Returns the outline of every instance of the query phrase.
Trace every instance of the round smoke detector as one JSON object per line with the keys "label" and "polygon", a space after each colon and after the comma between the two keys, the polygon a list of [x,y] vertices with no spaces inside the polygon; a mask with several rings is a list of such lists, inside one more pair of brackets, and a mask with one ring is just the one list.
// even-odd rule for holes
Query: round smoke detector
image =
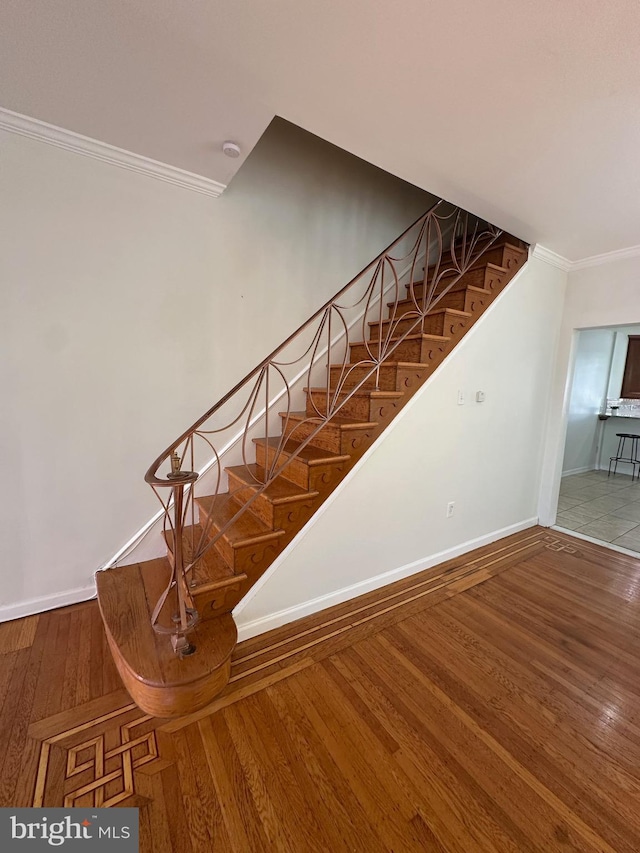
{"label": "round smoke detector", "polygon": [[241,155],[241,150],[238,144],[230,141],[227,141],[223,143],[222,149],[224,154],[229,157],[233,158],[237,158]]}

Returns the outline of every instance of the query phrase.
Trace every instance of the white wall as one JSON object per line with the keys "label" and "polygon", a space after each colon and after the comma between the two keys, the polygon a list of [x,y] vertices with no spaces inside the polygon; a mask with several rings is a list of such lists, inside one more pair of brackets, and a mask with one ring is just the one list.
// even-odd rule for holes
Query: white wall
{"label": "white wall", "polygon": [[147,467],[162,450],[431,204],[430,196],[282,121],[273,123],[222,198],[213,199],[3,131],[0,140],[0,258],[3,301],[0,316],[2,407],[0,411],[3,487],[0,499],[0,620],[85,597],[93,588],[93,573],[151,517],[159,506],[143,479]]}
{"label": "white wall", "polygon": [[540,523],[551,526],[555,520],[568,416],[569,392],[571,386],[577,341],[577,330],[607,326],[623,326],[640,322],[640,256],[631,256],[569,272],[566,301],[563,314],[547,432],[539,509]]}
{"label": "white wall", "polygon": [[[545,427],[564,292],[566,274],[538,260],[532,259],[340,486],[308,526],[234,612],[243,638],[254,635],[424,568],[500,536],[535,523]],[[446,503],[455,500],[455,516],[445,519]],[[457,406],[457,389],[465,391],[466,405]],[[475,403],[475,391],[485,390],[486,402]]]}
{"label": "white wall", "polygon": [[599,427],[598,415],[601,411],[606,400],[612,362],[615,339],[615,331],[604,329],[581,331],[578,335],[574,372],[569,405],[567,430],[563,466],[563,474],[575,473],[595,469],[597,462]]}

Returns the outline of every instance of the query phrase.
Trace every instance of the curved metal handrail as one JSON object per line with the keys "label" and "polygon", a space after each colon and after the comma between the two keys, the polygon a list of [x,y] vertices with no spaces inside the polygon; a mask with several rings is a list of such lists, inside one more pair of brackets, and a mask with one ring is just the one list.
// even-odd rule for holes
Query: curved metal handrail
{"label": "curved metal handrail", "polygon": [[[499,229],[440,199],[227,393],[185,431],[151,465],[144,478],[159,498],[164,511],[164,528],[172,564],[171,576],[152,616],[155,630],[170,635],[176,652],[184,655],[191,650],[187,635],[198,619],[190,589],[196,564],[303,450],[312,439],[373,376],[378,386],[381,366],[422,324],[427,315],[501,233]],[[223,475],[222,456],[239,446],[243,466],[251,477],[253,494],[232,510],[223,525],[211,536],[211,514],[197,536],[195,490],[203,478],[214,502],[234,495],[220,492]],[[275,441],[272,462],[266,457],[264,473],[258,477],[248,461],[248,441],[260,425],[267,441]],[[324,398],[321,404],[309,392],[309,415],[291,429],[292,400],[304,377],[310,390],[318,380]],[[171,590],[176,590],[177,610],[171,624],[161,624],[160,615]],[[348,359],[355,326],[364,346],[365,357],[354,363]],[[282,432],[271,439],[273,418],[271,410],[283,397],[287,405],[281,414]],[[283,460],[281,453],[290,439],[298,444]],[[367,339],[368,325],[377,326],[378,336]],[[416,282],[416,272],[425,264],[421,282]],[[389,313],[385,316],[385,298],[391,296]],[[405,281],[408,296],[402,299],[400,288]],[[226,419],[220,417],[228,405],[233,409]],[[301,343],[302,353],[289,351]],[[160,470],[168,464],[171,469],[161,475]],[[213,443],[218,439],[224,442],[224,448]],[[338,378],[332,383],[332,367]],[[399,302],[405,302],[399,314]]]}
{"label": "curved metal handrail", "polygon": [[241,389],[248,382],[253,378],[309,326],[319,317],[337,300],[345,293],[369,270],[375,266],[418,224],[444,203],[441,198],[416,220],[397,238],[372,261],[368,264],[358,273],[339,291],[309,318],[281,344],[275,349],[256,367],[252,370],[206,412],[199,418],[152,463],[145,475],[145,482],[151,485],[165,486],[172,485],[165,479],[161,479],[157,477],[158,468],[164,463],[169,460],[172,454],[190,434],[194,432]]}

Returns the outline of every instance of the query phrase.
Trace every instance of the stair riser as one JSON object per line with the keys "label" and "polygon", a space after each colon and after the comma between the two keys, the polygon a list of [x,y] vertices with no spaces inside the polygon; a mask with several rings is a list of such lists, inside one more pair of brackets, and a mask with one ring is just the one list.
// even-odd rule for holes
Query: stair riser
{"label": "stair riser", "polygon": [[[392,337],[399,337],[405,334],[426,334],[450,336],[459,334],[466,326],[468,318],[462,318],[458,315],[447,310],[445,312],[428,315],[416,326],[414,317],[406,321],[401,319],[396,321],[392,328]],[[379,324],[377,323],[370,327],[371,340],[378,340]],[[384,338],[387,334],[390,322],[386,321],[382,325]],[[401,359],[395,350],[393,359]]]}
{"label": "stair riser", "polygon": [[[367,380],[360,388],[361,390],[398,391],[404,391],[408,388],[412,387],[415,381],[421,381],[429,374],[425,367],[419,370],[415,368],[402,366],[389,366],[383,364],[380,368],[380,383],[376,390],[375,375]],[[363,417],[367,411],[366,418],[371,421],[377,421],[379,417],[374,417],[375,408],[372,403],[367,403],[367,409],[363,406],[357,410],[352,411],[348,408],[350,401],[343,411],[348,412],[350,417]],[[354,387],[365,374],[365,368],[354,368],[346,378],[342,377],[342,388]],[[333,389],[341,376],[341,368],[331,368],[331,385]],[[326,409],[319,407],[323,415]],[[318,405],[320,401],[316,399]],[[362,350],[365,348],[360,345]]]}
{"label": "stair riser", "polygon": [[[276,555],[278,540],[272,540],[256,543],[251,541],[246,545],[234,547],[223,533],[212,546],[236,575],[244,572],[250,576],[254,576],[256,569],[262,560],[267,558],[265,550],[270,554]],[[220,533],[220,526],[214,521],[209,524],[209,518],[204,508],[200,505],[200,522],[203,527],[208,530],[208,538],[212,539]]]}
{"label": "stair riser", "polygon": [[[424,321],[415,316],[408,319],[396,318],[393,322],[393,326],[392,337],[398,337],[406,333],[411,334],[420,334],[423,330],[422,326]],[[369,327],[369,336],[371,341],[377,341],[379,337],[380,323],[377,322]],[[389,319],[382,322],[382,333],[383,339],[387,337],[390,323]]]}
{"label": "stair riser", "polygon": [[[511,235],[504,233],[487,249],[478,256],[478,252],[482,247],[483,244],[477,245],[474,254],[478,257],[476,264],[491,263],[502,266],[507,266],[501,262],[511,258],[518,259],[518,264],[522,264],[522,258],[527,256],[527,250],[520,248],[520,241]],[[450,251],[443,252],[440,264],[440,268],[452,264],[458,264],[461,260],[460,252],[458,249],[454,254],[453,260]]]}
{"label": "stair riser", "polygon": [[201,621],[214,618],[222,613],[229,612],[230,608],[230,601],[236,599],[241,585],[240,580],[238,583],[224,588],[224,589],[200,592],[196,589],[192,591],[193,599]]}
{"label": "stair riser", "polygon": [[[465,273],[455,284],[451,286],[449,293],[457,292],[465,289],[469,286],[487,290],[491,292],[502,285],[506,277],[504,273],[500,274],[498,271],[491,268],[479,268]],[[414,296],[419,305],[423,295],[423,284],[414,284]],[[439,284],[436,291],[440,293],[450,286],[452,279],[448,278],[444,278]]]}
{"label": "stair riser", "polygon": [[[206,562],[207,554],[201,560],[196,562],[193,573],[192,578],[200,579],[200,586],[189,588],[201,621],[212,618],[229,611],[228,604],[229,598],[237,595],[243,578],[234,579],[230,577],[225,585],[212,588],[203,578],[207,574],[206,569],[201,568],[202,563]],[[189,564],[192,560],[194,546],[197,547],[200,540],[198,535],[194,541],[186,531],[183,540],[183,558],[184,564]],[[172,531],[167,531],[164,535],[167,546],[167,558],[170,565],[174,567],[174,557],[172,548],[174,539]]]}
{"label": "stair riser", "polygon": [[[212,590],[208,590],[199,591],[197,587],[190,590],[201,621],[207,619],[214,618],[224,612],[228,612],[228,599],[236,595],[241,583],[239,579],[235,584]],[[170,565],[173,565],[173,557],[172,553],[168,548],[167,553]],[[198,563],[195,567],[197,576]],[[216,548],[215,544],[212,548]]]}
{"label": "stair riser", "polygon": [[[451,279],[443,279],[435,290],[439,293],[446,289],[450,292],[465,291],[468,286],[481,286],[470,283],[463,277],[451,285]],[[422,311],[423,286],[423,282],[416,282],[413,286],[413,290],[408,286],[406,286],[407,293],[405,298],[410,299],[418,305],[418,309]],[[416,310],[414,304],[413,309],[409,306],[405,307],[405,312],[411,310]],[[400,304],[398,313],[402,307]],[[392,306],[388,306],[390,310]],[[413,298],[411,295],[413,292]]]}
{"label": "stair riser", "polygon": [[234,549],[234,560],[237,567],[236,571],[245,573],[248,579],[243,586],[252,586],[281,551],[283,546],[280,539]]}
{"label": "stair riser", "polygon": [[[364,397],[353,397],[340,411],[346,416],[377,423],[379,425],[385,423],[392,418],[402,405],[402,397],[380,399]],[[316,401],[319,410],[324,413],[325,403],[325,396],[319,395]],[[410,389],[414,386],[408,373],[405,389]],[[413,379],[416,384],[420,384],[421,380]],[[349,410],[354,409],[353,415]]]}
{"label": "stair riser", "polygon": [[[480,306],[484,307],[491,296],[491,292],[486,290],[485,294],[478,293],[477,289],[471,290],[464,286],[463,288],[450,291],[445,295],[438,299],[434,307],[438,309],[448,308],[463,311],[474,311],[476,306]],[[416,307],[413,300],[409,301],[403,301],[396,306],[396,318],[401,317],[410,312],[416,312]]]}
{"label": "stair riser", "polygon": [[342,388],[348,389],[357,386],[362,390],[374,390],[397,391],[402,380],[398,366],[381,366],[378,373],[378,381],[376,385],[376,373],[366,379],[365,378],[374,366],[370,364],[362,367],[352,367],[346,366],[344,370],[340,367],[330,368],[330,383],[333,390],[339,381]]}
{"label": "stair riser", "polygon": [[[338,414],[343,417],[369,422],[376,419],[371,417],[373,406],[372,402],[368,396],[355,396],[343,403]],[[326,415],[327,407],[326,395],[322,392],[307,392],[307,401],[306,412],[311,416],[317,416],[318,412],[322,415]],[[339,403],[343,401],[347,394],[341,394],[338,399]]]}
{"label": "stair riser", "polygon": [[[256,552],[257,562],[245,560],[243,570],[247,576],[247,580],[240,584],[238,591],[228,596],[226,604],[228,610],[232,610],[244,597],[274,559],[294,538],[314,514],[323,500],[319,496],[315,498],[309,498],[302,501],[297,501],[274,506],[273,524],[275,528],[284,530],[285,534],[279,538],[270,551],[261,557]],[[324,490],[328,493],[334,486]]]}
{"label": "stair riser", "polygon": [[377,382],[375,373],[367,378],[367,375],[372,368],[368,367],[366,368],[356,368],[350,371],[348,375],[342,373],[341,368],[331,369],[330,376],[330,384],[333,391],[339,382],[341,389],[352,389],[357,386],[359,390],[376,390],[393,391],[397,390],[397,372],[395,368],[381,368],[379,374]]}
{"label": "stair riser", "polygon": [[[363,442],[369,440],[371,436],[371,428],[356,429],[345,431],[338,428],[329,423],[314,434],[308,445],[339,454],[345,454],[360,448]],[[303,441],[317,430],[318,424],[313,422],[286,421],[285,417],[281,415],[283,424],[283,434],[295,441]]]}
{"label": "stair riser", "polygon": [[449,292],[437,302],[437,308],[449,308],[469,312],[481,311],[487,306],[491,298],[491,294],[489,290],[483,294],[475,290],[466,290],[462,291]]}
{"label": "stair riser", "polygon": [[[228,482],[229,492],[237,503],[245,505],[252,498],[255,493],[255,489],[247,485],[241,480],[235,476],[232,472],[228,471]],[[274,521],[275,507],[273,503],[262,493],[251,504],[250,509],[259,519],[269,526],[275,529]]]}
{"label": "stair riser", "polygon": [[[323,495],[332,489],[335,484],[340,481],[348,469],[348,462],[329,463],[310,466],[300,459],[296,458],[290,461],[286,469],[288,479],[297,485],[308,490],[317,490]],[[276,456],[276,449],[270,446],[266,447],[261,444],[256,444],[256,462],[261,467],[270,467]],[[284,461],[285,457],[281,456],[279,461],[281,465]]]}
{"label": "stair riser", "polygon": [[[393,358],[403,362],[428,363],[432,369],[440,362],[448,350],[447,342],[427,342],[416,340],[406,340],[399,344],[393,352]],[[364,344],[352,344],[351,349],[351,360],[355,361],[366,358],[366,348]]]}
{"label": "stair riser", "polygon": [[[307,513],[307,517],[311,516],[316,505],[314,498],[308,498],[282,503],[273,503],[266,494],[262,493],[252,503],[250,509],[260,520],[273,529],[281,529],[288,530],[297,524],[302,514]],[[249,486],[231,472],[228,472],[229,484],[229,489],[238,503],[245,504],[253,495],[255,490]]]}
{"label": "stair riser", "polygon": [[520,251],[509,246],[499,246],[488,250],[482,255],[481,259],[482,263],[491,263],[505,268],[510,271],[510,274],[525,262],[527,255],[526,251]]}

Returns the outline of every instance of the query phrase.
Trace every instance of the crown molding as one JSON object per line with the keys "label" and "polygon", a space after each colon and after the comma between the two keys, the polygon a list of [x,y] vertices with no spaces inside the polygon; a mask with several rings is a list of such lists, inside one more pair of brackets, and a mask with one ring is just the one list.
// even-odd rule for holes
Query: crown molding
{"label": "crown molding", "polygon": [[635,246],[587,257],[576,261],[571,261],[537,243],[530,252],[530,256],[568,272],[572,272],[630,258],[640,257],[640,245]]}
{"label": "crown molding", "polygon": [[27,116],[0,107],[0,129],[36,140],[122,168],[157,179],[170,184],[216,198],[226,189],[226,185],[205,177],[111,145]]}
{"label": "crown molding", "polygon": [[576,261],[571,264],[571,271],[578,270],[629,258],[640,257],[640,244],[626,248],[584,258],[580,260]]}
{"label": "crown molding", "polygon": [[556,267],[566,272],[573,268],[572,262],[560,255],[538,244],[537,243],[530,253],[530,257],[540,260],[548,264]]}

